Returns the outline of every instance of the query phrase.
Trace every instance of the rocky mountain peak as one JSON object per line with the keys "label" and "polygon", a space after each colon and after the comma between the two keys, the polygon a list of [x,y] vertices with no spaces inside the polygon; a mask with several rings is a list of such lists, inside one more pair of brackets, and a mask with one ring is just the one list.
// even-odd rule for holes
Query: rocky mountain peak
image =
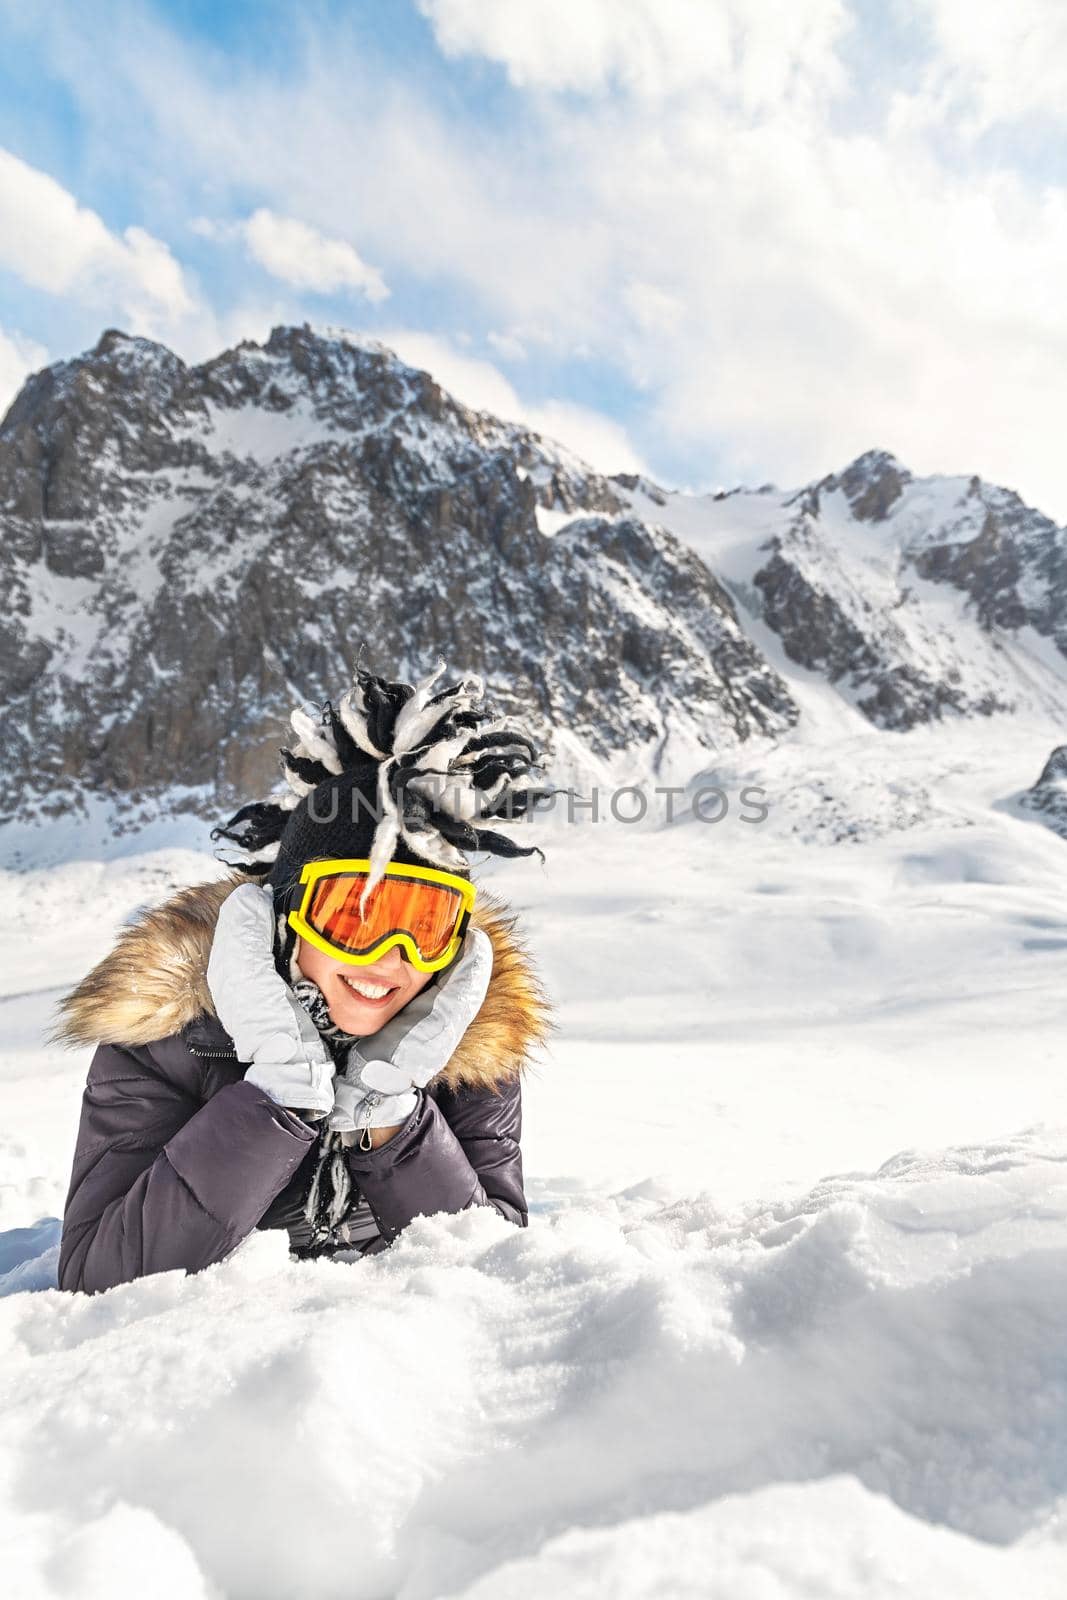
{"label": "rocky mountain peak", "polygon": [[708,752],[791,727],[798,711],[783,681],[745,634],[730,597],[705,565],[667,531],[623,518],[620,491],[570,452],[526,428],[463,407],[431,378],[374,342],[283,326],[190,368],[163,348],[110,329],[91,352],[32,380],[0,431],[0,579],[11,602],[0,620],[0,687],[16,730],[0,818],[55,804],[76,813],[90,794],[146,804],[181,784],[186,804],[211,815],[271,789],[293,696],[335,695],[361,643],[369,660],[409,678],[443,657],[451,670],[482,672],[500,709],[528,717],[551,749],[555,730],[565,730],[572,772],[618,761],[685,778]]}
{"label": "rocky mountain peak", "polygon": [[817,490],[831,492],[839,488],[848,499],[853,515],[857,520],[876,522],[884,519],[892,506],[901,496],[912,475],[890,452],[871,448],[857,457],[839,473],[830,475],[818,483]]}
{"label": "rocky mountain peak", "polygon": [[84,362],[110,361],[130,371],[140,367],[152,367],[162,365],[184,369],[184,363],[166,346],[142,336],[132,335],[118,329],[112,328],[104,331],[90,353],[80,359]]}

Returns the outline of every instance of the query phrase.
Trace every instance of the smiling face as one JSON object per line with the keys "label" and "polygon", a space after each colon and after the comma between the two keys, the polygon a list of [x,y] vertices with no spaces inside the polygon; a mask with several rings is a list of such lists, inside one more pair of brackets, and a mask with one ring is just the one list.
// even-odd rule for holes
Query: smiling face
{"label": "smiling face", "polygon": [[329,956],[303,939],[297,938],[295,957],[301,972],[319,987],[326,1000],[333,1022],[345,1032],[356,1037],[365,1037],[378,1031],[429,983],[434,974],[420,972],[407,959],[399,946],[394,946],[378,961],[364,965],[352,965]]}

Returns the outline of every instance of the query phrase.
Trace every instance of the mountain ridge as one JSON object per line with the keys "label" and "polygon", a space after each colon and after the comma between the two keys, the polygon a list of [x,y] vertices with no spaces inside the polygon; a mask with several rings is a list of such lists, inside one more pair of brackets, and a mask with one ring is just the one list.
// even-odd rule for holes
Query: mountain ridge
{"label": "mountain ridge", "polygon": [[[4,814],[17,815],[21,797],[76,807],[79,782],[97,793],[144,795],[181,779],[226,806],[275,779],[275,752],[293,699],[337,692],[336,671],[364,640],[378,660],[409,676],[442,654],[452,668],[485,672],[501,710],[528,713],[551,745],[553,728],[565,728],[594,764],[650,760],[666,774],[690,769],[695,753],[790,727],[797,714],[786,689],[741,630],[733,602],[706,567],[669,532],[625,519],[625,502],[607,481],[529,430],[471,410],[386,351],[282,327],[262,346],[250,341],[192,368],[162,347],[107,331],[92,352],[31,378],[0,426],[0,497],[5,575],[13,603],[0,624],[0,681],[14,712],[17,782]],[[536,507],[544,501],[583,516],[581,533],[548,539],[537,529]]]}
{"label": "mountain ridge", "polygon": [[532,429],[468,407],[376,339],[283,326],[191,367],[162,345],[108,328],[91,351],[32,375],[0,424],[0,558],[11,603],[0,623],[0,685],[8,703],[16,778],[0,805],[0,819],[78,805],[79,791],[133,801],[183,785],[190,808],[214,812],[274,784],[277,748],[293,701],[337,692],[337,667],[364,641],[380,664],[411,677],[442,655],[452,669],[482,671],[500,709],[531,717],[565,781],[610,773],[684,782],[720,753],[801,730],[810,675],[826,683],[845,714],[890,733],[949,716],[980,716],[1030,707],[1067,713],[1067,533],[1012,493],[977,478],[918,477],[888,451],[873,448],[809,484],[683,495],[634,474],[603,475]]}

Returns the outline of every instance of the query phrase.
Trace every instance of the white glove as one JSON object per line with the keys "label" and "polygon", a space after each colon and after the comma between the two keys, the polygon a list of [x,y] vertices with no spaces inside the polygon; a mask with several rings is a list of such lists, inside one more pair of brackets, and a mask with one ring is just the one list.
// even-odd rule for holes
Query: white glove
{"label": "white glove", "polygon": [[344,1072],[337,1078],[335,1107],[329,1118],[330,1129],[347,1134],[370,1128],[389,1126],[405,1122],[417,1105],[417,1088],[424,1088],[448,1062],[485,999],[493,967],[493,945],[487,934],[479,928],[468,930],[460,956],[442,974],[437,983],[423,989],[377,1032],[349,1047]]}
{"label": "white glove", "polygon": [[277,970],[274,961],[275,916],[271,888],[248,883],[239,885],[226,897],[220,909],[207,968],[207,982],[219,1020],[234,1041],[239,1061],[251,1063],[244,1077],[282,1105],[322,1117],[334,1107],[334,1060],[311,1018]]}

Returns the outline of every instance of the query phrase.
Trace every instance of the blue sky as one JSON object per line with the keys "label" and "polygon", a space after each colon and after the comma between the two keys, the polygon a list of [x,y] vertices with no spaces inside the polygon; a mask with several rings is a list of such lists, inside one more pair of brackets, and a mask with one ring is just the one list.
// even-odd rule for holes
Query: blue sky
{"label": "blue sky", "polygon": [[1028,0],[1011,10],[986,0],[348,0],[347,4],[193,0],[34,7],[0,0],[0,406],[33,367],[78,353],[112,324],[161,339],[192,361],[288,320],[349,327],[381,337],[470,402],[532,422],[608,470],[641,467],[669,485],[796,484],[840,467],[867,447],[891,449],[915,472],[980,472],[1067,521],[1067,471],[1058,435],[1067,395],[1067,311],[1060,291],[1067,254],[1067,185],[1061,125],[1067,98],[1067,12],[1052,0]]}

